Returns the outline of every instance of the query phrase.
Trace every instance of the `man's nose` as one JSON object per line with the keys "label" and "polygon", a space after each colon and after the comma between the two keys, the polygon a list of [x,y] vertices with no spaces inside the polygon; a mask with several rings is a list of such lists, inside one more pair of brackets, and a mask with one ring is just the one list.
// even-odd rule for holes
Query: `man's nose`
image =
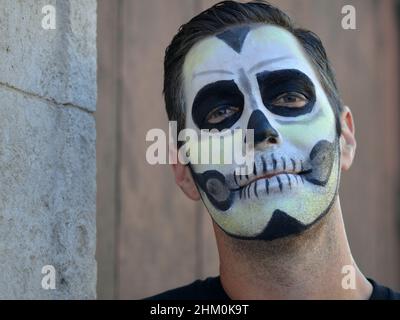
{"label": "man's nose", "polygon": [[280,136],[278,132],[272,126],[264,114],[261,110],[255,110],[251,115],[249,120],[247,129],[254,129],[254,147],[260,146],[271,145],[276,145],[280,143]]}

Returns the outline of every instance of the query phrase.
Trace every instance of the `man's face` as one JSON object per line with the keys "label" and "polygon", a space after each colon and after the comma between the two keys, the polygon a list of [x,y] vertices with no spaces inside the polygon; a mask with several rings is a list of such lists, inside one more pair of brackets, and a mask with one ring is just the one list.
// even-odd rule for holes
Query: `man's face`
{"label": "man's face", "polygon": [[328,212],[336,197],[339,181],[339,147],[334,114],[319,80],[303,49],[294,36],[282,28],[264,25],[247,27],[243,26],[230,29],[216,36],[209,37],[197,43],[187,55],[183,69],[183,75],[186,110],[186,127],[196,130],[209,129],[229,129],[222,133],[209,133],[213,139],[222,137],[233,140],[233,129],[254,129],[254,168],[248,175],[235,175],[236,164],[191,164],[192,174],[204,203],[215,222],[228,234],[240,238],[270,240],[302,232]]}

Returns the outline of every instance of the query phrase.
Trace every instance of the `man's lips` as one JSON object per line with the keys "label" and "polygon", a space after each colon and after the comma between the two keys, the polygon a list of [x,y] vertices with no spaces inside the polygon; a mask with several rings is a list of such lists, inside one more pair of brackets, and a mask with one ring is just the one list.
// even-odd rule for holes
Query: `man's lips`
{"label": "man's lips", "polygon": [[237,191],[246,187],[254,182],[258,180],[269,179],[279,175],[302,175],[309,174],[312,170],[313,169],[308,169],[310,170],[299,171],[281,170],[273,172],[270,172],[263,174],[251,177],[252,178],[245,179],[245,183],[243,184],[241,183],[239,187],[231,191]]}

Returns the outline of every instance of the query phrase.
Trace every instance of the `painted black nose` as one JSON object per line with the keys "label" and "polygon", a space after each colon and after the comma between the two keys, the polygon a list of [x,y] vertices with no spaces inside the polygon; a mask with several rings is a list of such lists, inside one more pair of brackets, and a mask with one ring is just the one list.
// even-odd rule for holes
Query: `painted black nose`
{"label": "painted black nose", "polygon": [[277,131],[272,127],[268,120],[263,113],[259,110],[255,110],[251,115],[249,120],[247,129],[254,129],[254,143],[255,147],[258,144],[266,141],[271,144],[276,144],[278,141],[279,135]]}

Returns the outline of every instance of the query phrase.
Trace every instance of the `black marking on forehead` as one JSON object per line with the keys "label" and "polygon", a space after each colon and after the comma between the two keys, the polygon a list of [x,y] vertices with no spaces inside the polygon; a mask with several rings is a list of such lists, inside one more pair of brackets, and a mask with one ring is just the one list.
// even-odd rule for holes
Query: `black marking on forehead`
{"label": "black marking on forehead", "polygon": [[238,26],[230,28],[216,35],[216,37],[223,41],[234,50],[238,53],[240,53],[244,42],[250,30],[250,26]]}

